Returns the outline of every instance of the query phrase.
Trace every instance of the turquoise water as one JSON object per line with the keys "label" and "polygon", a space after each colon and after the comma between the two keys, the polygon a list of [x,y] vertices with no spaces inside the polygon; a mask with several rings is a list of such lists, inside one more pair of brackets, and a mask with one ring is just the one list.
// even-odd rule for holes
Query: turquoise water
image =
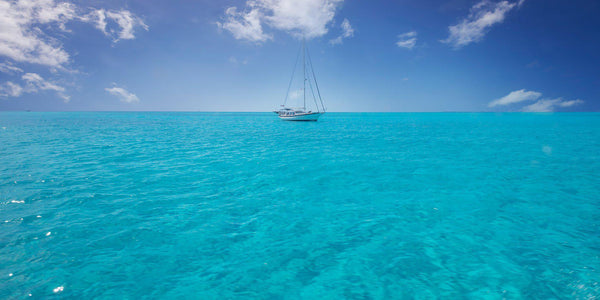
{"label": "turquoise water", "polygon": [[510,114],[431,113],[369,114],[329,113],[316,123],[283,122],[270,113],[4,113],[0,113],[0,298],[79,298],[314,299],[470,298],[475,299],[590,299],[600,297],[600,113]]}

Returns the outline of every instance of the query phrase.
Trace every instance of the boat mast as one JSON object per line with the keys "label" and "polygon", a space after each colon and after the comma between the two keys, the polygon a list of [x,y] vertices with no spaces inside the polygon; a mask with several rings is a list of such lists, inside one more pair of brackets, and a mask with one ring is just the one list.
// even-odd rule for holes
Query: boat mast
{"label": "boat mast", "polygon": [[[315,82],[315,85],[318,93],[320,104],[321,102],[321,107],[323,110],[324,113],[326,110],[324,105],[322,99],[315,74],[313,66],[311,57],[309,52],[307,48],[306,52],[308,57],[308,62],[312,73],[312,77]],[[317,107],[318,109],[318,104],[316,103],[315,103]]]}
{"label": "boat mast", "polygon": [[302,49],[303,55],[303,98],[303,110],[306,111],[306,70],[305,51],[306,53],[305,46],[305,38],[303,37]]}

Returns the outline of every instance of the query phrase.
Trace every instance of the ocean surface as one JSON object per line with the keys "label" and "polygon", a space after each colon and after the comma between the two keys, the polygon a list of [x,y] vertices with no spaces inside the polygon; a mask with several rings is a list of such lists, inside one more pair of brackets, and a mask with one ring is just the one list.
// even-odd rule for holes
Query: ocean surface
{"label": "ocean surface", "polygon": [[272,113],[72,113],[0,112],[0,299],[48,298],[99,299],[227,299],[246,298],[269,299],[595,299],[600,298],[600,113],[328,113],[315,123],[282,122]]}

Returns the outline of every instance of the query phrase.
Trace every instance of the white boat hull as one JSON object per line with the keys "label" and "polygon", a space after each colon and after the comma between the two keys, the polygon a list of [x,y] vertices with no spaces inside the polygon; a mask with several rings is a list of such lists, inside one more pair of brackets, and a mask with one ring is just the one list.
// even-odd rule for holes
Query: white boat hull
{"label": "white boat hull", "polygon": [[317,113],[304,113],[286,116],[287,115],[279,115],[279,118],[286,121],[317,121],[318,119],[323,113],[315,112]]}

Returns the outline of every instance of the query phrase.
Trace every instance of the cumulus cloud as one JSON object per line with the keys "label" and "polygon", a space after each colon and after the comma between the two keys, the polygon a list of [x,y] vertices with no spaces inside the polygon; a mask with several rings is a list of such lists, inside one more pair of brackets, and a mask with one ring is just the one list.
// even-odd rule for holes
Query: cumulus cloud
{"label": "cumulus cloud", "polygon": [[399,47],[405,48],[407,49],[411,49],[416,45],[417,37],[417,33],[416,31],[412,31],[399,35],[398,37],[399,41],[395,44]]}
{"label": "cumulus cloud", "polygon": [[105,92],[106,91],[110,94],[118,97],[120,101],[127,103],[134,103],[139,102],[139,98],[134,94],[130,92],[123,88],[122,88],[115,85],[113,87],[109,88],[105,88]]}
{"label": "cumulus cloud", "polygon": [[541,93],[533,91],[527,91],[524,89],[514,91],[503,97],[495,100],[489,103],[488,106],[491,107],[506,105],[531,100],[535,100],[541,97],[542,95]]}
{"label": "cumulus cloud", "polygon": [[[125,10],[117,11],[99,12],[95,10],[91,13],[85,13],[90,9],[82,9],[69,2],[62,2],[58,3],[53,0],[38,0],[34,1],[24,0],[13,1],[5,0],[0,0],[0,55],[9,58],[16,62],[22,62],[47,66],[60,69],[70,61],[70,56],[56,37],[51,36],[48,29],[54,27],[64,32],[68,32],[67,23],[75,21],[90,22],[95,23],[97,28],[101,30],[107,35],[114,32],[106,29],[107,20],[112,20],[120,29],[117,35],[119,39],[130,39],[134,38],[133,32],[135,27],[149,28],[137,17]],[[98,24],[104,23],[103,28]],[[93,14],[97,17],[92,18]]]}
{"label": "cumulus cloud", "polygon": [[338,44],[342,44],[344,38],[354,37],[354,29],[352,28],[350,23],[348,19],[344,19],[342,23],[341,22],[342,33],[341,35],[334,39],[330,40],[330,44],[334,45]]}
{"label": "cumulus cloud", "polygon": [[521,110],[525,112],[550,112],[554,111],[558,108],[563,108],[570,107],[584,103],[585,102],[579,99],[575,100],[563,100],[562,98],[550,99],[539,99],[542,97],[542,93],[533,91],[529,91],[522,89],[509,93],[508,95],[493,101],[488,104],[489,107],[505,106],[526,101],[536,101],[535,103],[525,106]]}
{"label": "cumulus cloud", "polygon": [[27,93],[37,93],[41,91],[53,91],[67,103],[71,98],[65,94],[65,88],[53,82],[46,80],[38,74],[25,72],[22,68],[21,64],[34,64],[48,67],[53,72],[57,70],[68,71],[71,60],[71,56],[64,48],[60,40],[65,34],[71,32],[67,26],[73,22],[90,23],[115,41],[135,38],[134,32],[138,27],[148,30],[148,26],[138,17],[126,10],[107,11],[103,9],[83,8],[67,1],[43,0],[0,0],[0,57],[6,58],[5,62],[0,63],[0,71],[13,77],[11,81],[0,84],[0,97],[17,97]]}
{"label": "cumulus cloud", "polygon": [[70,101],[70,96],[65,94],[65,88],[45,79],[37,73],[25,73],[21,78],[23,82],[23,86],[13,82],[9,81],[1,85],[0,86],[0,96],[5,97],[18,97],[25,93],[33,94],[42,91],[54,91],[61,98],[66,102]]}
{"label": "cumulus cloud", "polygon": [[231,32],[236,39],[242,39],[254,42],[263,42],[273,37],[263,32],[263,25],[289,33],[296,37],[309,39],[325,35],[328,31],[327,25],[333,20],[337,9],[344,0],[248,0],[244,12],[237,12],[237,7],[229,7],[225,12],[225,16],[223,22],[217,22],[219,28],[225,29]]}
{"label": "cumulus cloud", "polygon": [[493,25],[503,22],[508,12],[523,4],[524,0],[521,0],[517,3],[506,1],[502,1],[495,3],[488,0],[483,0],[472,7],[468,16],[459,23],[455,25],[449,26],[449,37],[442,42],[452,45],[456,50],[471,43],[477,42],[481,40]]}
{"label": "cumulus cloud", "polygon": [[561,98],[555,99],[546,99],[540,100],[530,105],[526,106],[522,109],[525,112],[552,112],[556,110],[556,108],[563,107],[569,107],[585,103],[583,101],[578,99],[576,100],[568,100],[566,101]]}
{"label": "cumulus cloud", "polygon": [[231,7],[226,10],[224,22],[216,22],[219,28],[227,30],[233,34],[234,38],[244,40],[255,42],[263,42],[273,38],[272,36],[264,33],[261,22],[262,13],[257,9],[253,9],[246,13],[242,12],[237,12],[237,7]]}

